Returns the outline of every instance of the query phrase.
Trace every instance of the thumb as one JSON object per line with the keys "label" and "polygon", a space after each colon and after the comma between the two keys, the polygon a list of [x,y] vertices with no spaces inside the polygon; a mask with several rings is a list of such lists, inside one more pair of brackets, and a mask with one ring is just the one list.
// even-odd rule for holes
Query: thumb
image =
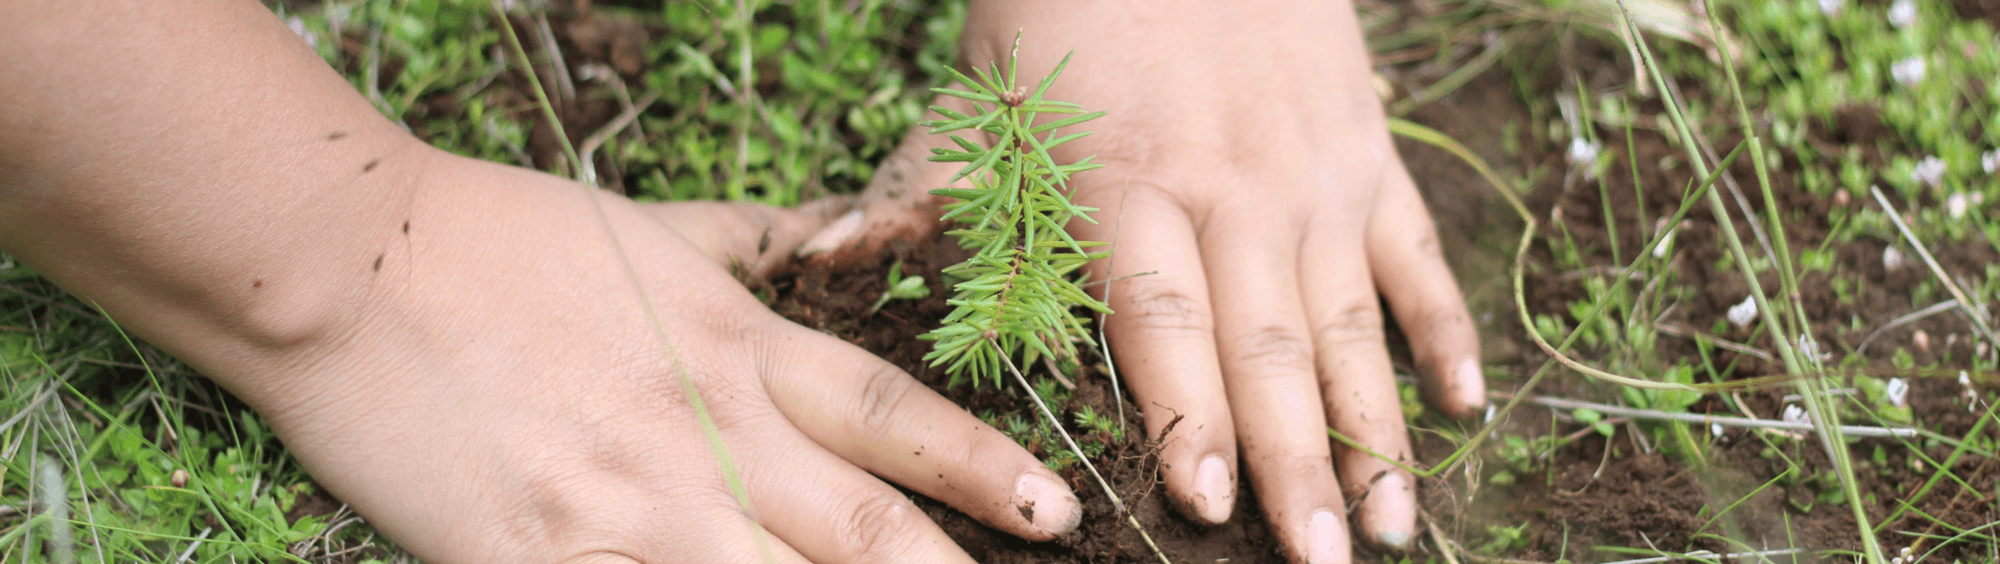
{"label": "thumb", "polygon": [[761,278],[792,262],[792,250],[807,238],[827,226],[832,219],[851,208],[854,200],[848,197],[833,197],[810,202],[794,208],[782,208],[750,203],[706,202],[687,202],[640,204],[646,213],[673,229],[706,255],[726,268],[739,268],[753,276]]}
{"label": "thumb", "polygon": [[[920,125],[909,133],[878,169],[853,209],[811,236],[796,252],[816,263],[841,266],[869,258],[892,240],[924,240],[942,229],[939,220],[945,199],[932,194],[931,190],[949,186],[970,187],[969,180],[951,181],[963,164],[931,162],[932,148],[955,147],[948,135],[931,135]],[[967,113],[973,111],[963,99],[940,96],[934,103]],[[941,115],[931,112],[926,114],[926,119],[940,119]]]}

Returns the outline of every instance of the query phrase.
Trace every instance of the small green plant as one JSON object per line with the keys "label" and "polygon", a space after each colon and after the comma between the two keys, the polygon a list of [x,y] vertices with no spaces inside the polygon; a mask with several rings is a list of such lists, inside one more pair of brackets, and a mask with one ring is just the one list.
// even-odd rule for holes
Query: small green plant
{"label": "small green plant", "polygon": [[[964,226],[948,232],[976,255],[943,271],[959,281],[950,303],[955,306],[940,328],[921,337],[936,342],[935,349],[924,358],[934,366],[946,366],[954,384],[969,373],[975,383],[987,379],[999,385],[1005,360],[1024,356],[1023,364],[1045,357],[1075,359],[1078,343],[1095,344],[1082,317],[1071,312],[1077,306],[1108,313],[1108,306],[1084,293],[1071,275],[1088,261],[1109,255],[1084,250],[1103,243],[1073,240],[1064,229],[1069,220],[1097,210],[1070,202],[1067,181],[1072,174],[1099,167],[1088,158],[1072,164],[1057,164],[1049,150],[1090,134],[1086,132],[1059,135],[1059,129],[1100,117],[1104,112],[1084,113],[1077,104],[1043,99],[1068,62],[1068,56],[1031,91],[1016,81],[1017,63],[1011,59],[1005,76],[995,64],[976,71],[977,79],[952,71],[954,76],[973,91],[936,88],[937,93],[971,101],[975,109],[970,116],[941,106],[932,108],[946,118],[925,123],[933,134],[972,131],[992,140],[986,146],[953,134],[957,149],[936,149],[931,161],[967,163],[953,179],[969,178],[973,187],[937,189],[933,193],[959,200],[945,206],[945,217]],[[1081,114],[1037,124],[1041,114]]]}
{"label": "small green plant", "polygon": [[904,276],[902,272],[902,261],[896,261],[891,267],[887,277],[888,287],[869,310],[870,315],[877,312],[890,301],[896,299],[922,299],[930,296],[930,290],[921,275]]}

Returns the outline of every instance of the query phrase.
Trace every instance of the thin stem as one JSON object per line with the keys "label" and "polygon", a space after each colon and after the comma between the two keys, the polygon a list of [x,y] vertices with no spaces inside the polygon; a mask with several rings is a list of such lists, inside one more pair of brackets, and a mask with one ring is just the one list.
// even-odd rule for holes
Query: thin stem
{"label": "thin stem", "polygon": [[560,119],[555,112],[549,98],[532,66],[519,38],[513,29],[510,20],[497,0],[494,1],[493,8],[510,49],[528,80],[537,102],[571,166],[572,174],[577,176],[575,179],[595,187],[595,178],[586,178],[582,161],[563,128]]}
{"label": "thin stem", "polygon": [[1002,354],[1002,358],[1009,372],[1032,400],[1034,404],[1055,429],[1069,447],[1090,472],[1114,506],[1115,510],[1121,514],[1127,511],[1121,499],[1112,489],[1109,484],[1101,475],[1062,424],[1028,382],[1013,362],[1010,355]]}
{"label": "thin stem", "polygon": [[[1538,396],[1526,400],[1531,403],[1555,409],[1591,409],[1609,416],[1626,417],[1634,419],[1674,421],[1707,425],[1720,425],[1728,427],[1773,429],[1787,431],[1813,431],[1816,427],[1811,423],[1795,423],[1787,421],[1640,409],[1544,396]],[[1919,436],[1917,429],[1900,427],[1842,426],[1841,431],[1853,436],[1872,437],[1914,438]]]}
{"label": "thin stem", "polygon": [[[593,211],[619,258],[619,263],[676,375],[681,389],[695,414],[704,437],[717,461],[718,468],[739,507],[751,525],[754,540],[763,562],[775,564],[777,560],[769,539],[769,535],[757,515],[741,476],[699,389],[695,385],[678,350],[669,336],[657,308],[646,289],[643,281],[611,222],[595,187],[594,179],[579,178],[585,188],[583,196],[589,200]],[[493,7],[517,60],[527,73],[539,104],[577,173],[583,174],[581,163],[533,70],[529,66],[527,56],[497,0]]]}

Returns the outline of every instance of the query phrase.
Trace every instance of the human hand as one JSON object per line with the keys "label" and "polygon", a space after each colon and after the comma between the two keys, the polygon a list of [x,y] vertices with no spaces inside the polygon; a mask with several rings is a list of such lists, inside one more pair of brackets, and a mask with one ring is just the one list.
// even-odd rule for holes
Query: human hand
{"label": "human hand", "polygon": [[[721,266],[764,238],[792,242],[824,223],[816,214],[727,204],[638,205],[614,196],[596,195],[632,267],[629,273],[581,186],[537,173],[438,155],[447,182],[422,190],[401,241],[390,241],[368,309],[344,340],[290,366],[230,367],[224,373],[281,375],[230,380],[272,423],[315,478],[402,545],[430,561],[745,562],[759,559],[755,527],[738,506],[680,382],[681,372],[699,389],[779,562],[971,562],[907,498],[871,473],[950,504],[997,528],[1036,541],[1073,529],[1079,514],[1075,498],[1056,476],[1013,442],[887,363],[853,346],[783,320],[758,303]],[[724,221],[665,224],[690,212],[713,218],[748,217],[769,230]],[[657,331],[631,281],[636,275],[659,313]],[[723,252],[704,257],[689,241],[708,241]]]}
{"label": "human hand", "polygon": [[[1351,558],[1345,507],[1356,502],[1362,538],[1380,547],[1406,548],[1415,535],[1414,477],[1362,451],[1329,445],[1327,423],[1378,453],[1403,461],[1413,460],[1386,349],[1378,293],[1387,299],[1411,343],[1428,401],[1450,415],[1465,416],[1484,403],[1477,337],[1455,282],[1442,259],[1430,217],[1391,143],[1355,15],[1347,2],[1291,2],[1128,4],[975,1],[962,47],[967,65],[1005,64],[1019,29],[1021,77],[1044,77],[1067,51],[1075,57],[1047,96],[1109,113],[1089,126],[1097,133],[1057,149],[1059,162],[1094,155],[1106,167],[1071,179],[1077,203],[1099,208],[1095,223],[1073,222],[1075,237],[1114,243],[1114,257],[1091,265],[1097,281],[1157,272],[1109,284],[1109,341],[1155,439],[1175,417],[1186,416],[1165,439],[1161,470],[1170,493],[1198,520],[1220,524],[1232,511],[1239,448],[1275,533],[1294,562],[1346,562]],[[959,163],[925,163],[928,148],[950,141],[914,131],[874,180],[855,211],[812,237],[804,248],[828,261],[846,260],[888,239],[937,229],[937,201],[927,190],[947,183]]]}

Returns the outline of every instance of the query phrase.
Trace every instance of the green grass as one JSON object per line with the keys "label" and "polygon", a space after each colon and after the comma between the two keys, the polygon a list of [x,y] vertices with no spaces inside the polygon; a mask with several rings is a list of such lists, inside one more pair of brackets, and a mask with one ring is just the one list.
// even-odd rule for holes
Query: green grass
{"label": "green grass", "polygon": [[[1924,355],[1893,329],[1865,350],[1822,333],[1813,346],[1828,357],[1791,353],[1800,327],[1827,323],[1849,336],[1887,327],[1877,319],[1805,319],[1793,293],[1822,292],[1841,305],[1889,289],[1913,311],[1956,299],[1950,285],[1932,275],[1893,289],[1840,251],[1891,245],[1922,273],[1916,249],[2000,248],[2000,180],[1980,160],[2000,148],[2000,53],[1990,26],[1953,17],[1948,1],[1919,1],[1913,26],[1891,24],[1888,4],[1851,1],[1831,16],[1814,0],[1714,2],[1737,41],[1742,106],[1762,145],[1748,146],[1730,77],[1703,50],[1681,41],[1651,41],[1668,86],[1566,87],[1558,97],[1529,87],[1570,47],[1534,39],[1563,34],[1623,54],[1615,12],[1584,0],[1443,1],[1441,13],[1404,27],[1365,11],[1373,51],[1443,68],[1398,113],[1444,98],[1486,69],[1514,80],[1534,121],[1509,125],[1512,151],[1564,151],[1573,136],[1602,151],[1576,167],[1512,170],[1494,179],[1514,193],[1561,182],[1670,176],[1676,185],[1639,184],[1644,191],[1670,191],[1678,205],[1640,209],[1646,221],[1589,226],[1651,241],[1639,249],[1576,236],[1577,220],[1523,209],[1551,226],[1529,233],[1539,254],[1522,266],[1536,283],[1572,284],[1582,297],[1556,311],[1531,311],[1523,327],[1581,366],[1634,380],[1597,381],[1561,364],[1489,367],[1496,387],[1580,390],[1600,401],[1661,413],[1687,413],[1712,397],[1728,416],[1748,413],[1730,392],[1744,391],[1742,362],[1721,362],[1725,352],[1751,349],[1829,370],[1827,386],[1857,389],[1816,408],[1851,425],[1896,426],[1928,417],[1890,399],[1891,378],[1992,374],[1995,355]],[[144,343],[129,343],[111,321],[0,254],[0,459],[0,562],[318,561],[336,552],[376,561],[409,560],[349,514],[324,513],[293,522],[286,515],[316,499],[313,485],[258,418],[224,391]],[[600,132],[589,166],[639,199],[724,199],[785,205],[858,189],[920,113],[953,56],[964,2],[770,2],[676,1],[661,9],[598,5],[598,17],[635,21],[654,31],[641,46],[644,67],[634,76],[550,85],[556,96],[645,106],[630,128]],[[532,164],[538,110],[500,53],[503,38],[486,2],[443,0],[283,3],[279,11],[315,38],[319,51],[385,114],[447,151],[499,162]],[[1708,500],[1702,536],[1736,551],[1752,550],[1731,525],[1752,495],[1797,490],[1796,508],[1849,510],[1849,498],[1874,494],[1844,485],[1843,472],[1866,486],[1897,464],[1920,469],[1902,504],[1870,520],[1885,561],[1905,546],[1991,555],[2000,548],[1991,524],[1943,522],[1921,512],[1922,501],[1991,493],[1959,470],[1996,456],[1989,408],[1968,433],[1853,443],[1854,459],[1831,467],[1806,461],[1821,447],[1811,434],[1745,431],[1777,470],[1740,495]],[[1423,472],[1476,496],[1550,480],[1552,455],[1592,436],[1634,438],[1690,468],[1718,463],[1714,437],[1704,425],[1568,412],[1532,430],[1492,425],[1474,432],[1426,414],[1407,386],[1405,402],[1419,438],[1442,437],[1466,453]],[[1684,278],[1682,268],[1756,272],[1773,282],[1746,329],[1716,318],[1664,329],[1653,320],[1702,291]],[[1753,219],[1763,226],[1712,264],[1675,264],[1685,241],[1654,257],[1680,220],[1709,221],[1710,194],[1742,225]],[[1752,203],[1763,202],[1764,175],[1836,205],[1821,219],[1801,206],[1739,210],[1726,184],[1699,170],[1731,156],[1770,171],[1733,179]],[[1519,555],[1537,532],[1516,523],[1487,523],[1427,536],[1430,546],[1462,546],[1466,559]],[[1633,559],[1694,552],[1691,546],[1590,546],[1567,523],[1556,551],[1571,558]],[[1040,444],[1052,466],[1075,464],[1035,413],[981,415],[1022,442]],[[1830,133],[1857,112],[1879,117],[1883,135],[1863,143],[1829,144]],[[1967,301],[1985,305],[2000,291],[2000,264],[1955,283]],[[1121,433],[1103,414],[1071,412],[1077,430],[1094,436]],[[1781,240],[1779,227],[1795,221],[1829,226],[1819,240]],[[1634,140],[1661,140],[1674,149],[1667,161],[1620,151]],[[1676,86],[1687,131],[1683,135],[1656,94]],[[1868,194],[1881,186],[1908,225],[1908,237]],[[1922,82],[1898,82],[1895,67],[1915,57],[1926,62]],[[550,67],[539,34],[522,35],[537,69]],[[1511,54],[1482,56],[1489,29]],[[1061,405],[1066,394],[1045,381],[1041,392]],[[1612,187],[1586,184],[1579,190],[1608,199]],[[1544,409],[1506,402],[1516,414]],[[1409,561],[1445,561],[1434,551]],[[64,503],[46,503],[52,485]]]}
{"label": "green grass", "polygon": [[[1816,1],[1721,3],[1726,23],[1750,52],[1743,54],[1740,77],[1714,62],[1717,54],[1659,43],[1662,75],[1649,76],[1653,92],[1676,92],[1669,101],[1643,95],[1633,83],[1599,92],[1577,87],[1561,122],[1550,124],[1551,146],[1570,136],[1585,146],[1602,147],[1599,130],[1660,138],[1683,156],[1653,161],[1607,151],[1569,173],[1599,179],[1629,167],[1637,185],[1642,167],[1697,182],[1735,139],[1745,139],[1757,174],[1740,188],[1755,202],[1771,201],[1773,171],[1780,171],[1810,194],[1831,201],[1859,201],[1878,183],[1897,195],[1907,230],[1881,206],[1835,204],[1823,241],[1787,243],[1786,224],[1817,221],[1798,206],[1742,207],[1721,197],[1722,187],[1701,195],[1673,186],[1645,186],[1646,190],[1679,190],[1683,211],[1700,199],[1719,216],[1763,228],[1740,238],[1723,230],[1730,249],[1710,269],[1778,282],[1762,291],[1751,283],[1756,308],[1734,342],[1715,337],[1732,333],[1721,318],[1712,327],[1665,332],[1654,322],[1682,302],[1703,297],[1672,266],[1645,256],[1679,220],[1597,225],[1600,231],[1635,230],[1654,241],[1621,259],[1618,244],[1573,237],[1566,219],[1545,209],[1524,213],[1538,258],[1522,265],[1539,283],[1568,279],[1585,295],[1560,311],[1521,314],[1529,335],[1562,345],[1542,345],[1576,374],[1591,374],[1600,393],[1629,405],[1667,413],[1684,412],[1706,395],[1744,414],[1731,392],[1745,390],[1744,372],[1713,361],[1718,348],[1763,348],[1765,358],[1783,361],[1791,373],[1817,375],[1793,380],[1817,420],[1890,427],[1911,422],[1912,412],[1889,397],[1889,380],[1966,369],[1977,376],[1994,369],[1992,353],[1916,365],[1908,349],[1860,351],[1838,337],[1790,338],[1813,326],[1801,298],[1800,277],[1813,272],[1845,302],[1869,283],[1866,264],[1839,263],[1830,249],[1872,241],[1913,250],[1950,244],[1993,245],[2000,237],[1978,205],[2000,195],[2000,183],[1978,160],[2000,143],[1991,124],[2000,96],[1992,81],[2000,67],[1992,28],[1952,17],[1947,2],[1918,3],[1916,23],[1901,27],[1888,21],[1888,6],[1851,3],[1837,14],[1824,14]],[[1750,435],[1785,469],[1767,482],[1816,490],[1816,501],[1851,510],[1863,484],[1891,479],[1883,467],[1894,449],[1935,469],[1934,482],[1965,482],[1925,454],[1991,448],[1992,438],[1980,434],[1990,414],[1972,431],[1954,438],[1921,429],[1927,439],[1847,444],[1834,435],[1831,464],[1804,464],[1805,451],[1821,449],[1814,438],[1784,431],[1757,431]],[[1980,524],[1933,521],[1891,529],[1889,520],[1907,513],[1890,502],[1894,512],[1874,525],[1857,509],[1855,537],[1870,562],[1887,562],[1904,546],[1933,549],[1950,542],[1972,554],[1993,554],[1994,536],[1974,530],[1946,538],[1924,529],[1960,530]],[[1549,469],[1534,462],[1582,432],[1609,433],[1598,414],[1576,413],[1548,434],[1486,443],[1503,481]],[[1698,469],[1714,457],[1708,432],[1671,421],[1630,427],[1681,463]],[[1910,287],[1911,310],[1949,299],[1981,309],[1996,294],[1993,268],[1983,277],[1955,282],[1940,276]],[[1824,129],[1853,112],[1879,114],[1883,133],[1862,143],[1828,145]],[[1497,2],[1511,9],[1551,10],[1540,25],[1562,28],[1564,10],[1586,2]],[[1889,69],[1915,56],[1929,62],[1922,81],[1896,81]],[[1668,358],[1657,348],[1662,339],[1693,339],[1698,356]],[[1598,555],[1685,553],[1680,547],[1598,547]],[[1710,523],[1726,522],[1743,498],[1710,502]],[[1482,547],[1506,546],[1507,530],[1497,530],[1464,541]],[[1972,314],[1972,339],[1991,339],[1982,314]],[[1915,164],[1935,156],[1932,178],[1918,178]],[[1703,537],[1748,551],[1744,542],[1706,532]],[[1827,397],[1818,390],[1847,387],[1860,393]],[[1896,373],[1869,371],[1890,357]],[[1532,232],[1537,217],[1548,217],[1550,228]],[[1858,315],[1845,321],[1851,330],[1866,328]],[[1429,430],[1464,442],[1447,426]],[[1558,107],[1556,99],[1527,102]]]}

